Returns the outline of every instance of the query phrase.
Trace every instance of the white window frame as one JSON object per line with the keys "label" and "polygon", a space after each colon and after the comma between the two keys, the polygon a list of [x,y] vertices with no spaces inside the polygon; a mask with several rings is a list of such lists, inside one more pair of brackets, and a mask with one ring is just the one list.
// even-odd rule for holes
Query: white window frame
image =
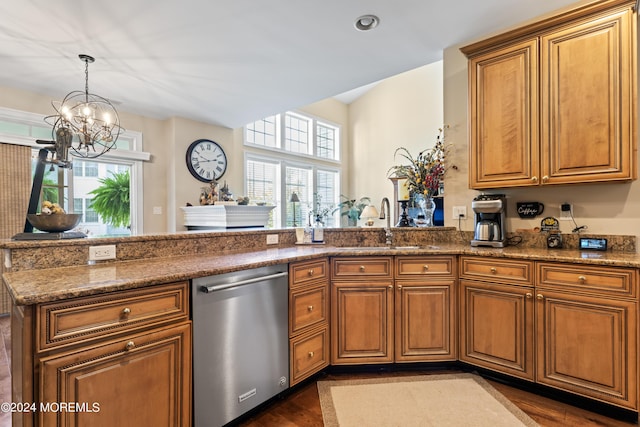
{"label": "white window frame", "polygon": [[[143,234],[143,162],[150,160],[150,153],[142,151],[143,141],[143,136],[141,132],[125,130],[119,136],[131,140],[131,150],[117,149],[111,150],[99,157],[99,162],[116,163],[124,164],[130,167],[131,190],[130,203],[135,213],[131,218],[131,235]],[[0,119],[9,122],[19,123],[41,128],[50,126],[44,122],[45,115],[0,107]],[[34,137],[11,134],[0,132],[0,143],[7,143],[35,148],[42,148],[42,146],[36,143]],[[72,189],[71,170],[67,169],[67,179]],[[71,201],[74,195],[69,195]]]}

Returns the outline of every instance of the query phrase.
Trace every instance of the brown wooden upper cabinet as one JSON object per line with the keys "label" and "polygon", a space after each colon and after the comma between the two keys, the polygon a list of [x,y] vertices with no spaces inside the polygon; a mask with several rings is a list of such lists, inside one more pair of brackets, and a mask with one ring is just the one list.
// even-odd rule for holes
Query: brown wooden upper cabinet
{"label": "brown wooden upper cabinet", "polygon": [[479,189],[630,180],[637,178],[637,147],[636,124],[637,96],[637,17],[632,8],[636,1],[607,0],[586,5],[464,47],[460,50],[469,58],[470,169],[469,188]]}

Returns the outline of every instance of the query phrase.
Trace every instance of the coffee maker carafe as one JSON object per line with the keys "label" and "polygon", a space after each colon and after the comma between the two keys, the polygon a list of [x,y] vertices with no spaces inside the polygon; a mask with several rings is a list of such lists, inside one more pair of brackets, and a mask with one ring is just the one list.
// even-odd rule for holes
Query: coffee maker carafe
{"label": "coffee maker carafe", "polygon": [[472,204],[475,220],[475,228],[474,238],[471,242],[471,246],[479,246],[504,247],[506,242],[505,223],[506,201],[505,195],[501,194],[481,194],[473,199]]}

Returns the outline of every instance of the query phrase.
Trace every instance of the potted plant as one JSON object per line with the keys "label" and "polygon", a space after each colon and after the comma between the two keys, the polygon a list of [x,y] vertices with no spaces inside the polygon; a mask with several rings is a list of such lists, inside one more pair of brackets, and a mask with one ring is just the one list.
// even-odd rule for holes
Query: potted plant
{"label": "potted plant", "polygon": [[341,195],[341,202],[337,206],[334,212],[339,210],[341,215],[342,216],[347,216],[348,226],[357,226],[357,222],[364,208],[371,203],[371,199],[368,197],[362,197],[357,201],[348,197],[344,195]]}

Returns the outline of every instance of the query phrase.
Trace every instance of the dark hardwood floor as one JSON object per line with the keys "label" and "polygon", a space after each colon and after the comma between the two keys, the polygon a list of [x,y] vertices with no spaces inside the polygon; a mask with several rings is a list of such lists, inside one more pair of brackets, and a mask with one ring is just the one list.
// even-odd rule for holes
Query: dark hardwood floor
{"label": "dark hardwood floor", "polygon": [[[366,378],[385,376],[415,375],[417,371],[403,371],[397,372],[344,374],[340,373],[323,374],[312,381],[295,388],[290,394],[271,403],[237,423],[239,427],[322,427],[323,423],[316,382],[315,380],[324,380]],[[558,427],[577,426],[583,427],[600,426],[607,426],[616,427],[637,425],[637,421],[626,421],[609,417],[601,414],[525,391],[492,379],[486,378],[495,388],[542,426]],[[423,373],[433,374],[457,372],[452,370],[440,371],[431,370]]]}

